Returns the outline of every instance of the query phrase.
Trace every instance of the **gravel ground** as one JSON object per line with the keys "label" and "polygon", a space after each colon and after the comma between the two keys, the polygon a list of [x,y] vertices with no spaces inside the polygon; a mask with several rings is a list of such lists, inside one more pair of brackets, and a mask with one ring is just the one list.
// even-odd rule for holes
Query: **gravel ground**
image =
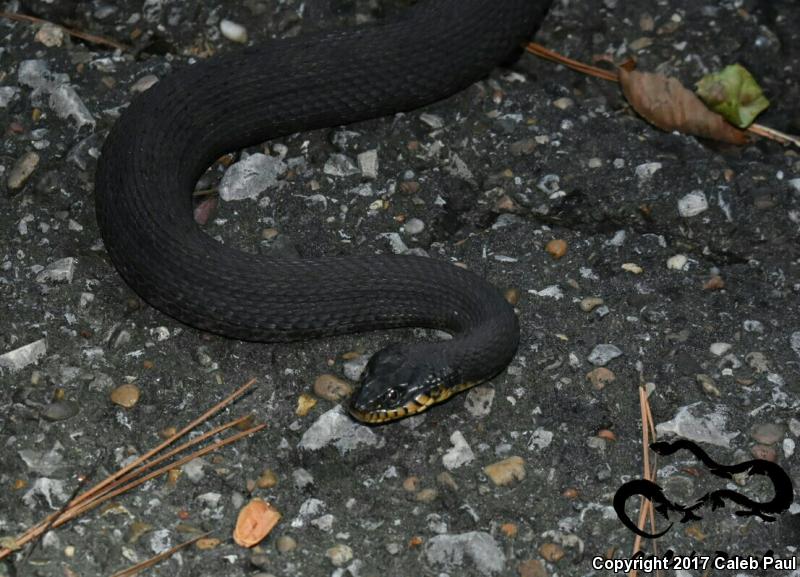
{"label": "gravel ground", "polygon": [[[218,201],[215,193],[198,195],[198,217],[211,235],[246,250],[318,255],[414,252],[463,263],[517,297],[523,344],[509,369],[490,383],[414,419],[369,430],[355,424],[313,383],[325,373],[353,382],[365,357],[392,341],[432,336],[422,331],[379,332],[289,345],[262,345],[227,340],[189,329],[142,303],[117,275],[103,249],[94,218],[92,189],[98,146],[131,95],[193,58],[236,49],[245,27],[248,42],[376,19],[402,10],[404,2],[348,0],[89,1],[76,4],[32,0],[7,6],[135,46],[120,53],[26,23],[0,20],[0,116],[4,133],[0,163],[0,292],[2,299],[0,334],[0,535],[14,535],[64,502],[85,473],[98,479],[160,441],[166,427],[180,427],[254,375],[261,384],[229,411],[231,415],[254,413],[267,429],[185,468],[180,475],[157,479],[47,536],[28,558],[0,565],[0,575],[108,575],[207,530],[216,539],[183,551],[151,571],[151,575],[401,576],[442,575],[594,576],[593,556],[628,557],[634,537],[615,517],[610,500],[623,481],[642,476],[639,383],[652,383],[650,401],[660,434],[694,438],[721,463],[768,457],[798,480],[800,381],[800,159],[797,152],[763,140],[739,149],[655,130],[631,112],[615,87],[526,55],[515,65],[424,111],[285,138],[212,166],[197,188],[226,194],[265,188],[254,200]],[[791,0],[558,2],[552,9],[538,37],[549,48],[588,62],[597,54],[637,58],[640,68],[673,74],[689,85],[709,71],[739,60],[757,76],[773,102],[762,123],[800,134],[800,11]],[[730,505],[696,522],[678,525],[657,543],[660,551],[799,556],[800,505],[771,523],[735,516]],[[659,477],[668,495],[685,503],[723,484],[686,453],[659,460]],[[238,510],[253,496],[270,501],[284,517],[272,534],[255,549],[242,549],[230,538]],[[757,477],[731,486],[758,500],[771,499],[770,485]],[[242,182],[242,165],[225,166],[239,160],[261,167],[261,182]]]}

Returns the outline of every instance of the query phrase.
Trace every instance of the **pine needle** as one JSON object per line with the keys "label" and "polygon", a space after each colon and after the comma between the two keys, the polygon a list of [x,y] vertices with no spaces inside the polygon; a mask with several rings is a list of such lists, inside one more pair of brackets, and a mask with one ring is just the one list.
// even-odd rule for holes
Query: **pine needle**
{"label": "pine needle", "polygon": [[256,382],[252,379],[160,444],[117,471],[86,491],[69,500],[66,505],[30,528],[15,539],[15,548],[0,548],[0,561],[11,553],[44,534],[52,528],[56,528],[107,501],[190,461],[217,450],[265,428],[265,424],[254,426],[211,444],[188,455],[152,470],[158,465],[194,446],[222,432],[246,422],[251,416],[241,417],[212,429],[159,456],[160,453],[233,402],[250,389]]}
{"label": "pine needle", "polygon": [[145,569],[147,569],[159,563],[165,559],[172,556],[178,551],[186,547],[191,545],[210,534],[210,531],[196,536],[189,540],[175,546],[143,562],[137,564],[126,569],[114,573],[111,577],[133,577]]}

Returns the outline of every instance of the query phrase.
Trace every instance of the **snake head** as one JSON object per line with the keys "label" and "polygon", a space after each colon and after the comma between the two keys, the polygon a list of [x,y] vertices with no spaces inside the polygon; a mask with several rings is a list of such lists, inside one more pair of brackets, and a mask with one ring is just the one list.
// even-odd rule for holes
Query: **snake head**
{"label": "snake head", "polygon": [[368,363],[362,376],[360,388],[351,400],[350,413],[357,419],[368,424],[377,424],[405,417],[422,411],[432,404],[449,396],[442,376],[444,372],[438,369],[431,363],[429,355],[425,355],[412,346],[392,345],[375,353]]}

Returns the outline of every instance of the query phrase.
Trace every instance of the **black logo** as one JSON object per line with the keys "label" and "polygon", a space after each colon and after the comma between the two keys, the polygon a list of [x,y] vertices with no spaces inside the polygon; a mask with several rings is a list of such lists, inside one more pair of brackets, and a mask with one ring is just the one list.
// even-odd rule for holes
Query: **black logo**
{"label": "black logo", "polygon": [[673,522],[663,531],[653,534],[643,531],[630,519],[625,510],[626,501],[632,496],[641,496],[655,504],[654,510],[669,521],[669,511],[682,514],[681,523],[703,519],[696,513],[710,504],[713,511],[726,506],[726,500],[735,503],[744,508],[734,512],[739,516],[756,516],[767,522],[775,521],[775,516],[788,510],[794,499],[794,491],[791,479],[779,465],[763,459],[756,459],[729,466],[718,464],[696,444],[687,440],[679,440],[672,443],[658,442],[651,444],[650,448],[659,455],[669,456],[683,449],[690,451],[699,460],[703,463],[714,476],[724,479],[732,479],[734,474],[746,473],[748,477],[758,475],[765,476],[772,482],[775,494],[773,499],[764,503],[755,501],[736,491],[723,489],[707,493],[689,506],[671,502],[657,483],[643,479],[636,479],[623,484],[615,494],[613,505],[619,519],[631,531],[645,538],[656,539],[666,534],[673,527]]}

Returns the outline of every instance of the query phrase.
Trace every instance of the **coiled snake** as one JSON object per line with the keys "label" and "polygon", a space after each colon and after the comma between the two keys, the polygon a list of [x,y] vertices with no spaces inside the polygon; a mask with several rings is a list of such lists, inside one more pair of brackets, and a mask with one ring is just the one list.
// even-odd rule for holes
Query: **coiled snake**
{"label": "coiled snake", "polygon": [[418,412],[466,387],[494,376],[511,361],[518,345],[519,327],[514,311],[493,286],[469,271],[434,259],[409,256],[336,257],[292,259],[250,254],[220,245],[201,230],[192,218],[192,192],[199,177],[221,154],[300,131],[340,125],[415,109],[453,94],[486,75],[494,67],[515,57],[541,20],[550,0],[425,0],[405,10],[400,17],[380,24],[278,40],[205,60],[171,74],[134,99],[115,124],[104,144],[96,175],[96,215],[106,248],[121,277],[149,304],[193,327],[234,338],[255,341],[286,341],[385,328],[415,326],[442,329],[455,335],[450,341],[393,345],[377,352],[370,360],[349,411],[358,419],[374,424]]}

